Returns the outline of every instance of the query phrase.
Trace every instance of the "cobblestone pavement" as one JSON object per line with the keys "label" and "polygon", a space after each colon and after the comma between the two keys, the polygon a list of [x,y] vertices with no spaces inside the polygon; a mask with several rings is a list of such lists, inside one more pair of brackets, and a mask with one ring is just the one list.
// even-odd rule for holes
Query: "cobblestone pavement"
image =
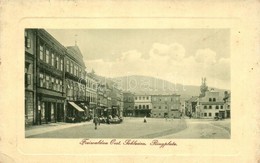
{"label": "cobblestone pavement", "polygon": [[31,138],[139,138],[148,139],[152,138],[175,139],[230,139],[230,120],[224,120],[220,121],[197,119],[170,119],[166,120],[164,119],[148,118],[146,123],[143,122],[143,118],[125,118],[122,124],[101,124],[96,131],[94,128],[94,124],[92,122],[87,122],[75,124],[69,124],[65,123],[47,127],[41,126],[38,128],[30,129],[26,131],[26,137]]}
{"label": "cobblestone pavement", "polygon": [[174,139],[172,138],[179,139],[230,139],[230,130],[231,132],[230,125],[230,119],[227,119],[219,121],[212,120],[206,119],[186,119],[187,127],[186,129],[181,131],[177,133],[166,135],[159,138],[163,138],[167,139],[169,138]]}
{"label": "cobblestone pavement", "polygon": [[76,126],[72,126],[65,128],[63,128],[47,131],[40,133],[35,132],[31,135],[27,134],[27,137],[32,138],[152,138],[181,131],[186,128],[186,124],[184,119],[177,119],[169,120],[161,119],[147,118],[147,123],[143,123],[143,118],[125,118],[122,124],[101,124],[96,131],[94,128],[94,124],[92,122],[80,124]]}

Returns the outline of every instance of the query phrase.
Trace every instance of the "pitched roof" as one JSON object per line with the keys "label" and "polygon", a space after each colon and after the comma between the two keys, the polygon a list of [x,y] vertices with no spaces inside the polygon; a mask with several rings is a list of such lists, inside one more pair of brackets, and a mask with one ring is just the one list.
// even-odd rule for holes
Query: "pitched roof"
{"label": "pitched roof", "polygon": [[69,54],[73,56],[71,57],[74,57],[78,62],[80,64],[85,67],[86,67],[84,61],[83,60],[83,56],[80,50],[77,45],[75,46],[68,46],[66,47]]}

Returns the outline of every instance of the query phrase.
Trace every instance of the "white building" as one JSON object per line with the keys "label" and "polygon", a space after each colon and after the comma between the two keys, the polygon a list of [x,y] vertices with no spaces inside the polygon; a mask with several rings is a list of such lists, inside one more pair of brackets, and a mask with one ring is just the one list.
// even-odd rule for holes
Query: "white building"
{"label": "white building", "polygon": [[150,117],[151,110],[152,108],[151,95],[147,95],[143,94],[145,95],[135,95],[134,102],[135,107],[134,110],[134,116],[140,117],[144,117],[145,116]]}
{"label": "white building", "polygon": [[200,118],[213,118],[216,116],[220,116],[224,118],[226,118],[226,110],[224,106],[224,102],[223,97],[224,97],[224,93],[217,92],[217,91],[212,90],[210,91],[206,91],[205,96],[203,97],[198,98],[198,100],[196,112],[197,115],[200,115]]}

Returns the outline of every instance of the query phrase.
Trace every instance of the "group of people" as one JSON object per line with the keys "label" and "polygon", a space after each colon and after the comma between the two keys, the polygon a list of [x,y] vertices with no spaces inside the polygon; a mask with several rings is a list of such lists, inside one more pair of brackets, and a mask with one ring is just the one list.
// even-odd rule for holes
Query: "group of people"
{"label": "group of people", "polygon": [[117,115],[112,115],[114,116],[109,115],[106,117],[103,116],[103,115],[99,117],[96,115],[95,115],[93,119],[93,123],[95,124],[95,129],[97,129],[97,125],[100,125],[100,123],[108,123],[106,124],[115,123],[119,123],[123,121],[122,118],[121,118]]}

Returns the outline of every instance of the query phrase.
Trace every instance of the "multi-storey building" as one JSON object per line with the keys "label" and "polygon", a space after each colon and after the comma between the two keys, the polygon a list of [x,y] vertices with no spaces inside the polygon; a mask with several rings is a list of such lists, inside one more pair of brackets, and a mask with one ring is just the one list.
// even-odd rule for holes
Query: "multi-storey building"
{"label": "multi-storey building", "polygon": [[104,83],[103,85],[103,83],[99,81],[97,88],[97,107],[95,111],[95,114],[98,116],[105,116],[106,113],[105,112],[107,108],[108,98],[107,92],[106,91],[106,87]]}
{"label": "multi-storey building", "polygon": [[134,94],[130,92],[123,92],[123,115],[126,116],[133,116],[134,114]]}
{"label": "multi-storey building", "polygon": [[66,56],[64,62],[66,65],[65,73],[66,91],[66,96],[67,102],[66,104],[67,108],[66,112],[66,116],[71,117],[79,117],[86,116],[87,111],[86,107],[88,104],[86,100],[86,83],[85,76],[86,74],[85,69],[86,67],[83,61],[83,56],[80,50],[76,44],[75,46],[71,46],[67,47],[66,54]]}
{"label": "multi-storey building", "polygon": [[231,116],[230,110],[231,100],[231,93],[226,91],[224,93],[224,99],[223,97],[224,103],[224,107],[226,111],[226,118],[230,118]]}
{"label": "multi-storey building", "polygon": [[111,112],[112,116],[120,116],[120,118],[123,114],[123,96],[122,91],[117,88],[118,87],[112,86],[111,94],[112,110]]}
{"label": "multi-storey building", "polygon": [[205,96],[198,99],[197,110],[196,108],[197,115],[200,115],[200,118],[213,118],[216,116],[220,116],[225,119],[226,115],[224,106],[223,95],[219,94],[221,93],[213,90],[211,90],[205,92]]}
{"label": "multi-storey building", "polygon": [[172,94],[174,95],[153,95],[151,96],[152,100],[152,109],[151,116],[153,117],[157,117],[161,118],[165,117],[176,118],[180,117],[181,113],[181,108],[180,95]]}
{"label": "multi-storey building", "polygon": [[87,108],[88,108],[87,112],[87,116],[92,117],[94,113],[93,111],[97,108],[97,88],[98,84],[97,80],[94,75],[93,73],[87,73],[86,76],[86,94]]}
{"label": "multi-storey building", "polygon": [[152,104],[151,99],[151,95],[147,95],[143,94],[145,95],[139,94],[141,95],[135,95],[134,98],[135,98],[134,101],[135,108],[134,109],[134,116],[139,117],[143,117],[145,116],[150,117],[151,115]]}
{"label": "multi-storey building", "polygon": [[36,38],[35,42],[36,52],[36,74],[35,72],[36,78],[36,103],[37,109],[35,109],[36,117],[37,124],[47,123],[51,122],[64,121],[64,115],[65,103],[66,95],[64,89],[64,59],[66,51],[66,48],[59,43],[56,39],[52,37],[49,33],[42,29],[37,29],[39,30],[35,30]]}
{"label": "multi-storey building", "polygon": [[36,74],[35,70],[36,70],[36,31],[31,29],[26,29],[25,32],[25,125],[31,125],[36,123],[36,109],[35,111],[36,99]]}
{"label": "multi-storey building", "polygon": [[112,114],[112,87],[107,84],[106,88],[107,100],[107,109],[105,109],[106,113],[105,116],[113,115]]}

